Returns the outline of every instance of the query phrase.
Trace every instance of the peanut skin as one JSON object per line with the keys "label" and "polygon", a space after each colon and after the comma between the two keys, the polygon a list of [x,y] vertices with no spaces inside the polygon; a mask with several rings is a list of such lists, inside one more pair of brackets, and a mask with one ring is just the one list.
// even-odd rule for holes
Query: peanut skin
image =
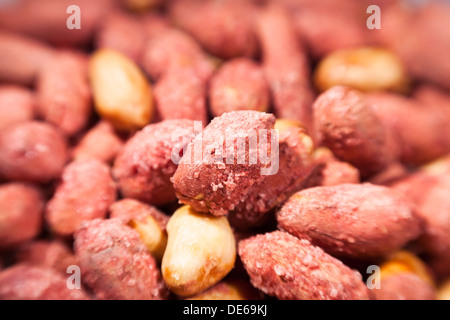
{"label": "peanut skin", "polygon": [[69,136],[73,135],[77,133],[86,126],[92,112],[90,87],[89,87],[87,71],[87,58],[78,52],[59,52],[42,68],[38,74],[37,84],[38,110],[40,115],[44,120],[57,126],[63,132]]}
{"label": "peanut skin", "polygon": [[2,31],[0,33],[0,80],[24,85],[33,85],[39,69],[49,61],[50,61],[53,55],[53,49],[45,44],[35,39],[13,33]]}
{"label": "peanut skin", "polygon": [[[218,216],[225,215],[248,197],[253,185],[258,184],[266,178],[261,173],[262,165],[260,161],[254,164],[249,163],[250,155],[258,152],[257,148],[245,148],[250,152],[245,151],[245,160],[243,164],[238,164],[238,140],[244,140],[245,145],[249,145],[249,136],[263,130],[269,130],[273,128],[276,119],[273,115],[255,111],[235,111],[226,113],[219,117],[214,118],[201,134],[197,135],[188,146],[186,152],[183,156],[172,179],[177,196],[180,202],[191,205],[197,212],[208,212]],[[214,146],[221,150],[221,163],[205,163],[213,151]],[[233,163],[225,164],[230,157],[233,156]],[[224,151],[225,141],[234,148],[228,147]]]}
{"label": "peanut skin", "polygon": [[108,163],[112,162],[123,146],[124,142],[115,131],[113,126],[108,121],[101,121],[89,130],[81,139],[72,151],[72,159],[82,159],[93,158]]}
{"label": "peanut skin", "polygon": [[422,221],[413,212],[410,207],[410,203],[401,194],[397,194],[390,188],[364,183],[366,184],[344,184],[328,187],[319,187],[307,189],[294,194],[277,213],[277,220],[280,228],[300,238],[309,240],[331,254],[338,256],[351,257],[366,257],[383,256],[401,248],[408,242],[419,237],[422,232]]}
{"label": "peanut skin", "polygon": [[260,66],[249,59],[241,58],[231,60],[223,64],[216,74],[211,78],[209,97],[210,95],[210,105],[211,111],[214,116],[219,116],[226,112],[241,110],[253,110],[265,112],[269,109],[269,88],[264,75],[263,71]]}
{"label": "peanut skin", "polygon": [[47,203],[46,212],[46,219],[52,231],[62,236],[71,236],[83,221],[106,217],[108,208],[116,200],[116,186],[111,176],[109,166],[95,159],[74,161],[66,166],[62,175],[62,182],[57,188],[51,200]]}
{"label": "peanut skin", "polygon": [[373,289],[375,300],[435,300],[436,296],[435,289],[428,283],[415,274],[405,272],[381,278],[380,289]]}
{"label": "peanut skin", "polygon": [[101,220],[98,219],[85,223],[76,231],[74,247],[76,256],[79,262],[84,283],[92,289],[98,299],[129,300],[159,300],[166,296],[166,291],[161,279],[161,275],[154,259],[149,253],[136,232],[124,225],[117,219]]}
{"label": "peanut skin", "polygon": [[[191,140],[194,129],[194,125],[192,121],[184,119],[178,120],[167,120],[154,124],[148,125],[129,139],[115,160],[113,170],[113,174],[118,184],[121,194],[125,197],[135,199],[155,205],[160,205],[170,203],[176,199],[175,192],[170,179],[177,169],[177,165],[172,161],[172,152],[174,148],[180,150]],[[173,135],[182,141],[176,140],[171,140]]]}
{"label": "peanut skin", "polygon": [[74,289],[72,290],[67,287],[67,279],[55,270],[46,267],[38,266],[32,266],[25,264],[17,264],[0,272],[0,299],[3,300],[87,300],[91,299],[83,289]]}
{"label": "peanut skin", "polygon": [[16,247],[34,238],[40,234],[43,223],[43,211],[45,203],[43,195],[40,189],[33,185],[14,182],[12,183],[5,183],[0,186],[0,248]]}
{"label": "peanut skin", "polygon": [[32,121],[27,121],[14,124],[7,127],[0,131],[0,175],[11,180],[16,180],[38,182],[47,182],[59,177],[62,171],[68,157],[67,143],[65,138],[61,132],[53,126],[44,122]]}
{"label": "peanut skin", "polygon": [[367,177],[382,170],[397,158],[395,145],[393,145],[394,140],[377,115],[365,99],[365,96],[361,93],[348,87],[336,86],[321,94],[314,103],[314,121],[320,143],[330,149],[338,158],[351,164],[358,168],[363,178]]}
{"label": "peanut skin", "polygon": [[257,35],[262,47],[263,66],[266,77],[270,87],[275,115],[279,118],[285,118],[300,121],[310,135],[312,132],[312,111],[313,95],[309,80],[309,76],[310,72],[307,57],[297,38],[291,18],[283,8],[273,4],[259,11],[256,22],[256,29]]}
{"label": "peanut skin", "polygon": [[58,271],[67,276],[67,267],[73,265],[77,265],[77,262],[73,253],[66,243],[58,240],[36,240],[38,241],[31,242],[24,245],[19,248],[15,255],[16,262],[21,263],[26,263],[31,265],[47,267]]}
{"label": "peanut skin", "polygon": [[170,16],[175,24],[194,36],[199,43],[211,53],[219,57],[226,59],[241,56],[246,56],[250,57],[254,55],[257,49],[256,40],[252,26],[252,22],[253,8],[250,1],[231,0],[227,1],[220,1],[179,0],[170,2],[169,11]]}
{"label": "peanut skin", "polygon": [[369,293],[359,273],[350,269],[341,262],[327,254],[318,247],[313,246],[308,240],[300,240],[282,231],[276,231],[260,235],[243,240],[239,244],[239,254],[254,286],[267,294],[283,300],[313,300],[324,299],[328,300],[343,299],[360,299],[369,300]]}
{"label": "peanut skin", "polygon": [[0,129],[14,123],[31,120],[34,118],[36,111],[36,98],[34,93],[30,90],[24,87],[9,85],[0,86]]}

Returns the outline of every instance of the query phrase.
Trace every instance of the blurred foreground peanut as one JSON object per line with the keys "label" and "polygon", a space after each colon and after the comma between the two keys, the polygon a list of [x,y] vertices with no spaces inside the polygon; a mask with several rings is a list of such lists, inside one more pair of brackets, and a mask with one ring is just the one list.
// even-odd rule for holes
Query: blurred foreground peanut
{"label": "blurred foreground peanut", "polygon": [[153,113],[153,108],[152,93],[150,85],[137,65],[131,60],[117,51],[106,49],[102,49],[94,53],[90,60],[89,72],[96,110],[102,118],[109,120],[114,126],[118,130],[130,131],[141,128],[151,121]]}
{"label": "blurred foreground peanut", "polygon": [[215,217],[210,215],[198,213],[188,206],[183,206],[174,213],[167,226],[168,238],[168,244],[162,262],[162,274],[168,288],[178,295],[183,296],[195,295],[216,284],[234,267],[236,254],[235,239],[226,217]]}

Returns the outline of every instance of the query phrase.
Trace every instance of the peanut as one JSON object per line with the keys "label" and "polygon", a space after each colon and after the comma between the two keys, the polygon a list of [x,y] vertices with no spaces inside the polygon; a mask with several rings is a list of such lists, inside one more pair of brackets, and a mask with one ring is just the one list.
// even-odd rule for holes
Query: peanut
{"label": "peanut", "polygon": [[[33,119],[36,112],[36,101],[35,94],[30,90],[24,87],[10,85],[8,86],[0,86],[0,128],[6,127],[8,125]],[[13,108],[10,106],[14,105]]]}
{"label": "peanut", "polygon": [[308,240],[300,240],[282,231],[276,231],[258,235],[239,242],[239,254],[254,286],[262,291],[279,299],[290,300],[296,299],[309,300],[325,299],[329,300],[340,299],[369,299],[369,293],[359,273],[350,269],[340,261],[322,251],[319,247],[315,247]]}
{"label": "peanut", "polygon": [[389,51],[385,49],[373,47],[362,47],[358,48],[348,49],[333,52],[322,60],[319,64],[314,75],[314,80],[316,87],[321,91],[325,91],[334,86],[348,86],[363,91],[375,91],[388,90],[400,92],[405,92],[408,86],[408,78],[405,70],[399,58]]}
{"label": "peanut", "polygon": [[111,122],[117,130],[130,131],[141,128],[151,121],[153,113],[153,108],[152,93],[150,85],[137,65],[128,58],[114,50],[108,49],[99,49],[91,58],[89,68],[89,73],[96,111],[99,113],[101,117]]}
{"label": "peanut", "polygon": [[210,288],[203,292],[189,298],[186,300],[257,300],[261,299],[261,295],[248,281],[242,280],[225,280],[220,282],[216,285]]}
{"label": "peanut", "polygon": [[17,264],[0,272],[0,299],[3,300],[90,300],[89,296],[83,289],[77,290],[72,290],[67,287],[67,279],[55,270],[46,267],[38,266],[30,266],[26,264]]}
{"label": "peanut", "polygon": [[312,188],[300,191],[292,196],[277,213],[277,219],[279,227],[300,238],[309,240],[331,254],[339,256],[366,257],[383,256],[401,248],[408,242],[419,237],[422,232],[422,221],[413,212],[408,201],[402,194],[393,192],[390,188],[365,183],[363,184],[343,184],[335,186]]}
{"label": "peanut", "polygon": [[197,294],[216,284],[231,271],[235,262],[236,252],[234,235],[225,217],[215,217],[195,212],[190,206],[183,206],[174,213],[167,226],[168,241],[162,262],[162,275],[170,290],[181,296],[188,296]]}

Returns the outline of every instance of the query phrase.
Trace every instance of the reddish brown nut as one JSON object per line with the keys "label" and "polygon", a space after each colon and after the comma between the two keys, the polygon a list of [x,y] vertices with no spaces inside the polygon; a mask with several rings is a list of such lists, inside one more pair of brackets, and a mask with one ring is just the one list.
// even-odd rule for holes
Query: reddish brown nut
{"label": "reddish brown nut", "polygon": [[410,241],[420,236],[422,232],[422,222],[412,211],[406,198],[389,188],[367,183],[363,184],[344,184],[327,187],[319,187],[303,190],[293,195],[277,213],[278,226],[296,237],[309,240],[333,255],[349,257],[366,257],[383,256],[401,248]]}
{"label": "reddish brown nut", "polygon": [[266,112],[269,107],[269,89],[263,71],[259,65],[249,59],[242,58],[226,61],[211,79],[209,97],[210,95],[210,106],[213,116],[219,116],[226,112],[241,110],[252,110]]}
{"label": "reddish brown nut", "polygon": [[157,8],[162,5],[165,1],[163,0],[119,0],[120,3],[128,9],[133,11],[136,12],[144,12],[150,9],[154,9]]}
{"label": "reddish brown nut", "polygon": [[[383,11],[383,27],[378,31],[381,44],[396,52],[405,63],[410,74],[419,79],[424,79],[437,84],[445,88],[450,89],[450,62],[447,57],[446,52],[450,51],[450,44],[446,31],[450,26],[450,6],[446,3],[442,1],[432,1],[420,6],[406,6],[402,5],[392,6]],[[405,37],[404,34],[413,34],[413,37]]]}
{"label": "reddish brown nut", "polygon": [[76,231],[74,244],[75,252],[81,268],[83,282],[92,289],[98,299],[129,300],[156,300],[165,297],[166,291],[161,279],[161,275],[153,258],[149,253],[136,232],[124,225],[117,219],[101,220],[98,219],[84,223],[81,228]]}
{"label": "reddish brown nut", "polygon": [[[88,44],[96,30],[98,22],[102,20],[104,15],[110,10],[112,1],[108,0],[100,0],[96,1],[84,0],[78,0],[73,3],[67,3],[56,0],[29,0],[17,2],[13,5],[5,5],[0,12],[0,27],[13,31],[23,33],[43,40],[57,46],[80,46]],[[74,14],[78,14],[79,28],[72,28]],[[71,7],[75,4],[78,8]]]}
{"label": "reddish brown nut", "polygon": [[300,121],[304,126],[310,135],[312,132],[312,114],[311,107],[313,100],[313,95],[309,80],[309,66],[306,54],[301,46],[295,33],[294,27],[289,15],[283,8],[272,5],[259,12],[257,19],[256,28],[258,37],[262,47],[263,65],[264,71],[271,90],[272,99],[275,113],[277,117],[290,119]]}
{"label": "reddish brown nut", "polygon": [[46,267],[38,266],[33,266],[25,264],[17,264],[0,272],[0,299],[3,300],[89,300],[89,297],[83,289],[69,289],[67,285],[67,279],[55,270]]}
{"label": "reddish brown nut", "polygon": [[31,38],[25,37],[12,33],[1,31],[0,34],[0,81],[11,82],[26,85],[32,85],[36,77],[38,70],[52,58],[53,53],[52,49],[43,43]]}
{"label": "reddish brown nut", "polygon": [[293,299],[309,300],[326,299],[330,300],[343,299],[369,299],[369,293],[359,273],[350,269],[341,262],[327,254],[319,248],[314,246],[308,240],[300,240],[284,232],[277,231],[255,236],[239,242],[239,254],[254,286],[265,293],[283,300]]}
{"label": "reddish brown nut", "polygon": [[250,1],[230,0],[224,1],[181,0],[177,1],[172,1],[169,8],[169,13],[174,23],[194,36],[206,50],[219,57],[227,59],[239,56],[252,56],[256,53],[257,45],[252,25],[253,8]]}
{"label": "reddish brown nut", "polygon": [[260,227],[270,220],[274,220],[274,216],[271,211],[288,199],[290,195],[302,188],[313,166],[312,157],[313,147],[313,143],[309,136],[306,135],[303,130],[297,127],[283,130],[279,133],[279,168],[277,174],[269,175],[262,183],[254,185],[247,198],[244,202],[239,203],[234,210],[230,211],[228,218],[233,227],[241,230],[253,227]]}
{"label": "reddish brown nut", "polygon": [[315,59],[318,59],[337,50],[355,47],[368,44],[370,40],[369,33],[366,27],[366,21],[368,17],[366,10],[369,5],[364,6],[361,2],[341,1],[338,2],[328,1],[324,3],[317,2],[306,4],[293,11],[293,15],[297,32],[299,36],[305,43],[308,50]]}
{"label": "reddish brown nut", "polygon": [[145,217],[150,216],[154,218],[158,225],[162,230],[165,230],[170,217],[165,214],[152,205],[149,205],[133,199],[122,199],[115,202],[109,207],[110,214],[110,218],[117,218],[122,219],[126,221],[126,223],[134,219],[138,220]]}
{"label": "reddish brown nut", "polygon": [[415,205],[415,211],[425,222],[425,229],[420,241],[427,253],[441,257],[447,257],[450,253],[450,239],[448,235],[450,234],[450,200],[448,196],[448,191],[450,187],[450,174],[434,175],[428,174],[424,172],[417,172],[402,179],[392,184],[392,188],[404,193]]}
{"label": "reddish brown nut", "polygon": [[61,132],[51,125],[42,122],[32,121],[28,121],[11,125],[0,131],[0,175],[8,179],[41,182],[47,182],[60,176],[67,159],[67,146],[66,141]]}
{"label": "reddish brown nut", "polygon": [[6,248],[19,245],[36,237],[41,231],[43,219],[44,200],[41,191],[37,188],[31,185],[16,183],[7,183],[0,186],[0,248]]}
{"label": "reddish brown nut", "polygon": [[73,253],[69,247],[64,243],[58,240],[38,240],[26,244],[20,247],[15,254],[15,258],[18,263],[25,263],[31,265],[41,266],[53,269],[67,275],[67,267],[78,264]]}
{"label": "reddish brown nut", "polygon": [[139,63],[142,57],[146,35],[142,21],[135,16],[121,11],[113,11],[102,21],[96,36],[96,48],[106,48],[115,50],[127,56],[135,62]]}
{"label": "reddish brown nut", "polygon": [[435,289],[428,283],[423,280],[418,276],[412,273],[400,273],[382,279],[380,283],[380,289],[374,289],[373,292],[376,300],[435,300],[436,296]]}
{"label": "reddish brown nut", "polygon": [[86,126],[92,111],[91,104],[91,94],[88,81],[87,70],[87,58],[78,53],[66,51],[57,53],[38,73],[37,84],[38,110],[42,118],[46,121],[55,125],[68,135],[74,135]]}
{"label": "reddish brown nut", "polygon": [[82,159],[93,158],[107,163],[112,162],[124,144],[123,140],[119,137],[110,123],[106,121],[101,121],[89,130],[81,139],[72,151],[72,155],[73,159]]}
{"label": "reddish brown nut", "polygon": [[371,93],[367,95],[367,100],[370,105],[384,125],[392,131],[399,142],[400,153],[402,162],[406,164],[419,165],[435,159],[445,154],[450,151],[450,139],[445,133],[450,122],[450,116],[443,113],[441,107],[438,111],[435,106],[422,104],[415,100],[391,93],[383,92],[378,93]]}
{"label": "reddish brown nut", "polygon": [[157,113],[162,120],[175,119],[187,119],[202,122],[203,126],[206,125],[208,119],[206,103],[206,85],[202,80],[198,78],[194,70],[188,68],[175,70],[168,72],[158,81],[154,89],[155,103]]}
{"label": "reddish brown nut", "polygon": [[438,300],[450,300],[450,280],[447,280],[441,287],[439,290],[438,295]]}
{"label": "reddish brown nut", "polygon": [[9,85],[0,86],[0,129],[10,124],[31,120],[34,118],[36,107],[35,94],[31,91],[24,87]]}
{"label": "reddish brown nut", "polygon": [[119,189],[124,197],[137,199],[151,204],[158,205],[169,203],[177,199],[170,179],[175,172],[177,166],[172,157],[172,153],[175,149],[175,154],[183,149],[190,141],[194,132],[194,125],[193,121],[180,119],[181,120],[166,120],[156,124],[149,125],[137,133],[129,140],[116,158],[113,169],[113,173],[118,183]]}
{"label": "reddish brown nut", "polygon": [[204,213],[209,212],[220,217],[235,209],[241,202],[245,202],[253,186],[262,182],[267,176],[260,173],[265,167],[258,155],[262,153],[263,147],[256,144],[259,135],[264,135],[259,141],[267,141],[268,146],[266,150],[270,150],[272,137],[270,130],[274,127],[275,117],[270,114],[254,111],[235,111],[226,113],[219,117],[214,118],[201,134],[197,135],[187,148],[172,179],[177,196],[181,203],[189,204],[195,211]]}
{"label": "reddish brown nut", "polygon": [[166,27],[159,27],[160,32],[150,36],[145,46],[142,63],[143,67],[152,79],[156,80],[163,76],[165,73],[184,68],[195,70],[197,77],[203,81],[207,81],[213,72],[215,67],[211,59],[207,56],[199,45],[187,34],[177,29]]}
{"label": "reddish brown nut", "polygon": [[110,174],[110,168],[106,164],[94,159],[74,161],[66,166],[62,175],[62,182],[57,188],[52,198],[48,203],[46,209],[46,219],[52,231],[63,236],[70,236],[80,225],[83,221],[106,217],[109,206],[116,200],[116,191],[115,184]]}
{"label": "reddish brown nut", "polygon": [[336,157],[353,165],[359,169],[362,177],[365,178],[382,170],[396,158],[396,150],[389,132],[366,101],[363,94],[355,90],[348,87],[337,86],[321,94],[314,103],[314,123],[320,143],[330,149]]}

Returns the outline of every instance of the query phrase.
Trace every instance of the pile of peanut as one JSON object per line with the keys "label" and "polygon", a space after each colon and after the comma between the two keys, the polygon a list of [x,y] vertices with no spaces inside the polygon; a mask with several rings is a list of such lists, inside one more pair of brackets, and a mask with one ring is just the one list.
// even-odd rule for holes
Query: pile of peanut
{"label": "pile of peanut", "polygon": [[[71,12],[66,1],[55,0],[25,0],[0,3],[0,299],[209,299],[232,300],[269,299],[450,299],[450,58],[450,3],[441,1],[351,0],[73,0]],[[381,28],[369,28],[367,7],[375,4],[381,16]]]}

